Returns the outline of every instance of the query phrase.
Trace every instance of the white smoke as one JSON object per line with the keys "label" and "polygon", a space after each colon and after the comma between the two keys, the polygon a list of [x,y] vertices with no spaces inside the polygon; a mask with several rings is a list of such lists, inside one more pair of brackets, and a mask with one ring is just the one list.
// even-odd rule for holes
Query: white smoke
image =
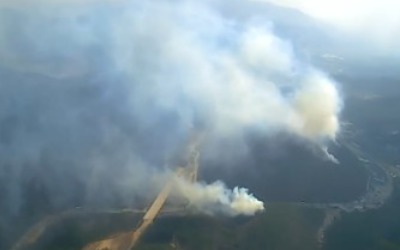
{"label": "white smoke", "polygon": [[324,157],[328,160],[336,164],[339,164],[340,163],[338,159],[332,154],[329,152],[327,147],[326,146],[322,146],[321,148],[323,156]]}
{"label": "white smoke", "polygon": [[[160,173],[166,158],[177,152],[194,126],[205,130],[216,142],[221,136],[238,137],[237,143],[230,148],[241,148],[245,142],[245,136],[254,131],[263,135],[284,131],[314,142],[334,139],[339,130],[340,96],[333,81],[298,56],[298,51],[291,41],[278,35],[268,17],[254,18],[250,16],[241,19],[226,15],[210,1],[170,0],[143,1],[49,0],[12,0],[0,2],[0,67],[2,76],[0,87],[0,159],[0,179],[5,191],[3,206],[6,216],[18,212],[25,203],[28,208],[32,201],[24,202],[24,188],[31,182],[38,180],[38,188],[48,195],[49,207],[61,208],[74,203],[131,205],[133,196],[148,196],[153,189],[148,177]],[[263,209],[263,204],[243,189],[228,190],[221,182],[209,185],[201,184],[187,185],[186,196],[197,206],[211,212],[218,207],[230,214],[251,214]],[[229,149],[219,147],[213,152],[217,160]],[[221,5],[230,6],[230,1],[220,1]]]}
{"label": "white smoke", "polygon": [[339,114],[341,106],[341,100],[335,87],[329,79],[318,73],[312,73],[303,81],[303,86],[297,94],[296,94],[294,103],[297,114],[301,117],[300,130],[303,135],[307,137],[326,136],[334,140],[336,134],[339,129],[339,120],[337,115]]}
{"label": "white smoke", "polygon": [[182,179],[177,179],[176,184],[178,194],[189,201],[191,207],[202,213],[211,214],[223,214],[231,216],[244,215],[250,216],[255,214],[264,210],[264,204],[251,194],[250,194],[246,188],[235,187],[233,190],[228,189],[223,182],[217,181],[211,184],[199,183],[191,183]]}
{"label": "white smoke", "polygon": [[[322,137],[334,138],[338,130],[339,96],[336,91],[335,84],[322,74],[309,75],[312,67],[298,58],[289,41],[278,37],[274,32],[269,22],[256,22],[251,19],[243,22],[226,17],[210,4],[193,1],[161,1],[151,2],[121,1],[102,18],[95,12],[98,5],[92,9],[89,0],[84,7],[77,10],[69,8],[62,8],[64,0],[58,5],[50,4],[47,12],[43,0],[41,9],[36,13],[22,8],[21,12],[30,22],[21,30],[39,30],[55,18],[66,17],[66,21],[50,25],[48,32],[58,33],[61,28],[67,31],[61,43],[53,42],[54,36],[45,34],[32,37],[29,46],[31,51],[47,51],[66,59],[59,64],[41,58],[39,53],[33,63],[32,69],[40,67],[40,72],[45,73],[47,67],[48,74],[53,75],[58,70],[58,74],[75,76],[88,71],[92,64],[83,56],[87,49],[94,46],[104,48],[110,61],[105,62],[110,69],[130,77],[131,87],[132,111],[143,120],[154,120],[149,113],[155,114],[160,111],[176,112],[185,127],[189,126],[195,117],[201,116],[216,134],[225,134],[236,135],[249,128],[261,128],[266,134],[278,130],[286,130],[315,141]],[[295,103],[281,88],[288,87],[298,96]],[[14,59],[16,65],[21,65],[25,55],[15,51]],[[0,46],[9,57],[13,45],[4,40],[5,46]],[[92,22],[84,25],[74,20],[86,16]],[[146,112],[141,107],[151,104],[154,110]]]}

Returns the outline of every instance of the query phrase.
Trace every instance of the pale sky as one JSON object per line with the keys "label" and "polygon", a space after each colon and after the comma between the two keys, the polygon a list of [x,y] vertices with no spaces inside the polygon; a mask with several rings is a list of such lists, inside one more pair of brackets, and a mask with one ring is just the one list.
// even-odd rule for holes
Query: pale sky
{"label": "pale sky", "polygon": [[320,19],[330,22],[342,25],[352,26],[362,22],[377,20],[383,21],[384,20],[391,21],[390,19],[397,17],[400,9],[400,1],[394,0],[382,0],[378,1],[374,0],[253,0],[251,1],[270,2],[282,6],[295,8],[307,14]]}
{"label": "pale sky", "polygon": [[398,52],[400,51],[398,44],[400,37],[400,1],[396,0],[307,0],[248,0],[251,2],[266,2],[281,6],[294,8],[310,16],[333,25],[345,32],[359,37],[360,41],[369,43],[377,48]]}

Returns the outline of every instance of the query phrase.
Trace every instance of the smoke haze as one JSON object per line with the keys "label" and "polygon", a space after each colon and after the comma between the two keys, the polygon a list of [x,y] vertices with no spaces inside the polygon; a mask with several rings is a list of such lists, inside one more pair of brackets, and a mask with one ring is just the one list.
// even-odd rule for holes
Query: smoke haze
{"label": "smoke haze", "polygon": [[[77,206],[133,206],[137,201],[152,196],[158,189],[154,187],[154,177],[165,172],[164,164],[182,149],[193,128],[204,130],[216,144],[220,138],[236,138],[234,148],[245,147],[243,138],[249,130],[264,134],[283,132],[319,145],[327,151],[324,143],[335,139],[340,130],[340,114],[342,103],[336,84],[330,77],[301,56],[289,38],[278,35],[269,17],[228,15],[223,11],[230,4],[219,1],[217,5],[207,1],[78,1],[21,1],[5,1],[0,4],[0,172],[1,189],[0,224],[7,224],[12,216],[20,216],[23,211],[28,218],[35,199],[40,196],[47,209],[51,211]],[[202,199],[218,203],[231,215],[242,214],[250,215],[263,208],[263,204],[241,187],[229,191],[221,182],[209,185],[197,184],[189,189],[194,195],[186,196],[199,208],[206,206]],[[229,148],[221,148],[205,157],[216,160]]]}

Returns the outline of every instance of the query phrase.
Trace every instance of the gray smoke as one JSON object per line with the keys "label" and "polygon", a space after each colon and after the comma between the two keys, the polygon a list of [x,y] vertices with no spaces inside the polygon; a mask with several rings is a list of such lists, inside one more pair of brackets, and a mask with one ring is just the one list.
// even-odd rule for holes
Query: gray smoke
{"label": "gray smoke", "polygon": [[[153,178],[164,171],[163,166],[181,150],[193,129],[203,130],[215,140],[225,137],[242,137],[248,131],[270,134],[283,131],[317,144],[333,139],[339,131],[339,117],[341,102],[335,82],[322,72],[298,57],[290,41],[277,35],[268,18],[236,18],[225,14],[211,2],[162,0],[152,1],[45,1],[14,0],[0,3],[0,152],[1,212],[2,216],[15,215],[32,208],[36,201],[46,207],[44,211],[76,206],[133,206],[138,200],[150,197],[159,189],[153,187]],[[235,189],[228,204],[233,207],[240,206],[241,197],[253,198],[241,189]]]}

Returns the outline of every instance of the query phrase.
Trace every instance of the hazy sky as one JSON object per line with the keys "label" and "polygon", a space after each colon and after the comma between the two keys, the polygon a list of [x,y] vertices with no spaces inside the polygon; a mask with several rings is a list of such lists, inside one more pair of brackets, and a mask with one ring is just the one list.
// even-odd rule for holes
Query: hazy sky
{"label": "hazy sky", "polygon": [[[391,50],[396,53],[400,53],[400,46],[397,45],[400,38],[400,15],[398,14],[400,9],[400,1],[394,0],[382,0],[378,1],[372,0],[249,0],[256,2],[266,2],[275,4],[281,6],[294,8],[321,21],[326,22],[342,30],[358,37],[362,43],[367,42],[372,46],[376,46],[380,49],[386,49]],[[363,40],[368,38],[368,41]]]}

